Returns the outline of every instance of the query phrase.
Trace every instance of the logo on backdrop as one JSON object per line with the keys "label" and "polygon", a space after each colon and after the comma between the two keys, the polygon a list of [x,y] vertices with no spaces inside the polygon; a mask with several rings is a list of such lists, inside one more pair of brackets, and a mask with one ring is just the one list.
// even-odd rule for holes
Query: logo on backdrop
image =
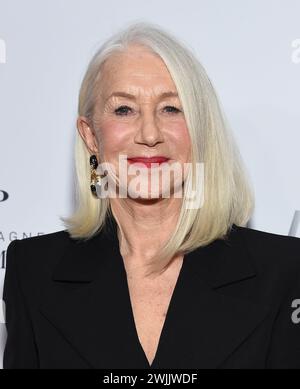
{"label": "logo on backdrop", "polygon": [[[36,236],[44,235],[44,233],[43,232],[31,233],[23,232],[19,234],[17,232],[13,231],[9,232],[10,233],[5,233],[2,231],[0,231],[0,244],[7,243],[7,247],[8,246],[10,242],[16,239],[20,239],[20,240]],[[0,270],[2,270],[6,268],[6,255],[7,249],[5,250],[1,250],[0,253]]]}
{"label": "logo on backdrop", "polygon": [[3,190],[0,190],[0,202],[2,202],[7,200],[9,196],[7,192]]}

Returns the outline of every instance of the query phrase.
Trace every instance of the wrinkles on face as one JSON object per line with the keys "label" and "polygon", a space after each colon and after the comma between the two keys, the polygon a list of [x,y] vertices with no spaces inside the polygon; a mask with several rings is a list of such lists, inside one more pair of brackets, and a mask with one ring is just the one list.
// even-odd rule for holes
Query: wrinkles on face
{"label": "wrinkles on face", "polygon": [[102,114],[103,121],[104,119],[109,117],[116,120],[124,120],[129,121],[136,120],[144,116],[153,116],[165,121],[184,121],[182,106],[177,98],[171,98],[165,99],[157,104],[151,100],[149,101],[132,101],[123,97],[115,97],[115,96],[108,100],[103,109]]}
{"label": "wrinkles on face", "polygon": [[141,47],[131,47],[127,52],[114,54],[104,63],[98,89],[93,119],[103,159],[116,164],[119,154],[135,155],[146,154],[168,155],[173,160],[182,163],[189,161],[190,151],[190,140],[182,105],[174,82],[166,66],[160,57]]}

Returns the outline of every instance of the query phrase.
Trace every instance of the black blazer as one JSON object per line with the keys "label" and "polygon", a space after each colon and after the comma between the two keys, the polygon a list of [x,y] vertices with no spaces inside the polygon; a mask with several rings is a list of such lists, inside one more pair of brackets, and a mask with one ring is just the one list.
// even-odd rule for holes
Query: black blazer
{"label": "black blazer", "polygon": [[108,228],[89,241],[81,242],[71,239],[66,230],[20,240],[14,240],[8,245],[3,297],[6,304],[6,321],[7,335],[3,363],[4,368],[69,368],[73,369],[110,368],[235,368],[300,368],[300,238],[283,236],[234,225],[227,241],[217,240],[186,255],[171,300],[153,363],[149,364],[138,338],[133,316],[124,264],[119,251],[116,224],[114,218]]}

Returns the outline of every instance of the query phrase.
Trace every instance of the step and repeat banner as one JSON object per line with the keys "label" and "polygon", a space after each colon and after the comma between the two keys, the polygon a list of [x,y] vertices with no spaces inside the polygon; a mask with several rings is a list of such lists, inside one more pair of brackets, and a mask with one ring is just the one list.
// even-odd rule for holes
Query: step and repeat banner
{"label": "step and repeat banner", "polygon": [[[188,45],[203,64],[215,87],[239,146],[255,190],[256,208],[248,227],[285,235],[300,236],[300,31],[300,1],[258,0],[247,1],[231,0],[191,0],[184,2],[177,0],[154,0],[150,2],[113,0],[108,2],[100,0],[0,0],[0,260],[0,296],[2,296],[6,262],[6,248],[11,241],[65,229],[58,217],[68,215],[73,206],[73,153],[78,94],[81,81],[89,60],[101,43],[113,33],[131,22],[146,21],[155,23],[168,30]],[[1,298],[0,303],[0,368],[6,339],[5,308]]]}

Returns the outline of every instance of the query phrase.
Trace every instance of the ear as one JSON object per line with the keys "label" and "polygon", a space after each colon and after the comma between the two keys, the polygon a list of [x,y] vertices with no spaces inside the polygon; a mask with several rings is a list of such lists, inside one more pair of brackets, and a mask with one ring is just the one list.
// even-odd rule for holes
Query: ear
{"label": "ear", "polygon": [[98,158],[98,143],[95,132],[94,131],[91,124],[90,123],[89,119],[84,116],[79,116],[77,120],[77,128],[79,133],[86,145],[86,146],[91,154],[95,154]]}

